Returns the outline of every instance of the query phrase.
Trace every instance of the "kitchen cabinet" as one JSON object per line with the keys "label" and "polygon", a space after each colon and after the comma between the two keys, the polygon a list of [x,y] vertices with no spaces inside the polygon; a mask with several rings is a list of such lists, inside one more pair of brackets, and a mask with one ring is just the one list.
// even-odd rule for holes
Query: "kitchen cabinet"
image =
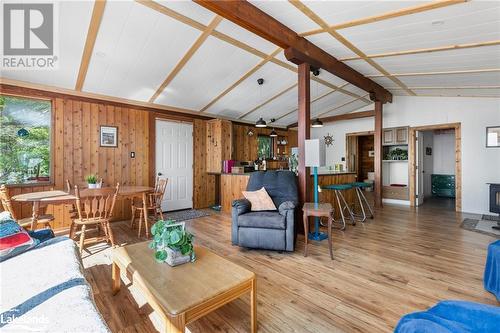
{"label": "kitchen cabinet", "polygon": [[232,155],[232,125],[231,121],[225,120],[215,119],[213,120],[207,121],[206,126],[207,143],[206,152],[206,164],[207,172],[211,172],[218,173],[222,171],[222,160],[230,160]]}
{"label": "kitchen cabinet", "polygon": [[383,145],[407,145],[408,143],[408,127],[398,127],[396,128],[389,128],[383,129]]}

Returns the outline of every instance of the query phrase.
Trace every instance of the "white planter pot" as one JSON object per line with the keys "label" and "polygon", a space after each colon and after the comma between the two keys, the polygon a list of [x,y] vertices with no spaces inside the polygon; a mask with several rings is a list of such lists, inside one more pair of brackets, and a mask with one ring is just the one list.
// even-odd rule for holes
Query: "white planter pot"
{"label": "white planter pot", "polygon": [[179,265],[190,262],[191,260],[191,256],[189,255],[184,255],[179,251],[175,251],[168,247],[165,249],[168,255],[166,260],[164,261],[168,264],[173,267]]}
{"label": "white planter pot", "polygon": [[88,184],[88,188],[90,189],[94,189],[97,188],[97,184]]}

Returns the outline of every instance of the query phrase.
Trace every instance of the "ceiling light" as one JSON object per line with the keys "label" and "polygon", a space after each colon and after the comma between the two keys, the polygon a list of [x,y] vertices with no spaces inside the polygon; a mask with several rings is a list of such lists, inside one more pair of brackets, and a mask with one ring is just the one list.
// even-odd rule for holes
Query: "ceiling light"
{"label": "ceiling light", "polygon": [[274,129],[273,127],[273,129],[269,135],[271,137],[277,137],[278,135],[276,131]]}
{"label": "ceiling light", "polygon": [[316,128],[324,127],[323,126],[323,122],[318,118],[314,120],[313,121],[311,125],[311,127]]}
{"label": "ceiling light", "polygon": [[267,123],[264,121],[262,117],[260,117],[257,121],[255,125],[257,127],[262,128],[267,127]]}

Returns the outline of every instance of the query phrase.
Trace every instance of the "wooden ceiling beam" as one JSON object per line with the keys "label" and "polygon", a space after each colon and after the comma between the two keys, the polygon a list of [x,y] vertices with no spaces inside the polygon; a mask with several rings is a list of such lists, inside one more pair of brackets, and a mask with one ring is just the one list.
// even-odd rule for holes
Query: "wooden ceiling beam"
{"label": "wooden ceiling beam", "polygon": [[[375,114],[374,110],[366,110],[368,111],[364,111],[348,113],[337,115],[327,117],[319,118],[320,121],[324,123],[336,122],[338,121],[356,119],[371,117],[373,117]],[[297,127],[297,122],[287,126],[287,129]]]}
{"label": "wooden ceiling beam", "polygon": [[[450,45],[438,47],[417,49],[391,52],[383,53],[376,54],[366,55],[367,58],[378,58],[398,56],[410,55],[426,53],[430,53],[446,51],[482,47],[500,45],[500,40],[493,40],[491,41],[472,43],[454,45]],[[361,60],[365,59],[359,56],[357,57],[348,57],[340,59],[340,61],[346,61]]]}
{"label": "wooden ceiling beam", "polygon": [[81,60],[75,88],[76,91],[81,91],[83,87],[86,77],[88,69],[93,52],[94,47],[97,36],[104,12],[106,0],[96,0],[93,9],[86,40]]}
{"label": "wooden ceiling beam", "polygon": [[[328,33],[337,40],[365,61],[399,86],[403,88],[408,94],[413,95],[417,95],[405,86],[405,84],[395,77],[390,76],[390,73],[381,66],[371,59],[366,56],[362,51],[345,38],[335,30],[330,28],[326,22],[309,8],[300,1],[296,0],[289,0],[289,3],[295,7],[314,22],[324,29],[328,29]],[[362,88],[364,90],[371,93],[370,96],[374,94],[376,95],[376,100],[380,100],[384,103],[389,101],[382,97],[382,94],[376,91]],[[300,49],[298,51],[302,52]],[[370,80],[371,82],[376,83]],[[369,78],[363,77],[367,79]]]}
{"label": "wooden ceiling beam", "polygon": [[343,70],[331,73],[351,83],[366,91],[374,93],[378,99],[384,102],[390,102],[392,97],[391,93],[375,82],[365,77],[355,70],[337,60],[336,58],[324,51],[272,17],[246,1],[224,1],[202,0],[193,0],[198,4],[216,13],[284,49],[292,47],[314,59],[321,62],[321,66],[317,66],[327,70],[337,67]]}
{"label": "wooden ceiling beam", "polygon": [[191,46],[189,49],[176,65],[150,99],[148,102],[153,103],[158,97],[172,81],[197,51],[223,19],[221,16],[216,15],[212,20],[207,27]]}
{"label": "wooden ceiling beam", "polygon": [[399,17],[423,12],[452,5],[463,3],[469,0],[441,0],[432,2],[405,8],[387,12],[380,14],[349,21],[342,23],[329,26],[328,29],[322,28],[312,30],[298,34],[301,36],[309,36],[318,34],[326,32],[331,29],[334,30],[338,30],[352,27],[381,21],[385,20]]}

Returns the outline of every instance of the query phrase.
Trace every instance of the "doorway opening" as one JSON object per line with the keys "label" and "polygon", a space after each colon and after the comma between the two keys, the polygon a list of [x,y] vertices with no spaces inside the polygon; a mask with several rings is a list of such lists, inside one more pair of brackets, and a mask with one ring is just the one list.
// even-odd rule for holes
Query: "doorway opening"
{"label": "doorway opening", "polygon": [[424,206],[427,208],[435,208],[456,211],[461,211],[461,175],[460,124],[425,126],[411,129],[410,138],[410,170],[411,174],[410,183],[410,204],[414,206]]}
{"label": "doorway opening", "polygon": [[[370,183],[373,185],[365,189],[366,192],[373,192],[375,159],[374,148],[374,134],[371,130],[367,132],[346,133],[346,163],[347,171],[356,173],[356,178],[358,182],[365,182]],[[366,193],[368,200],[373,204],[373,195],[370,193]]]}

